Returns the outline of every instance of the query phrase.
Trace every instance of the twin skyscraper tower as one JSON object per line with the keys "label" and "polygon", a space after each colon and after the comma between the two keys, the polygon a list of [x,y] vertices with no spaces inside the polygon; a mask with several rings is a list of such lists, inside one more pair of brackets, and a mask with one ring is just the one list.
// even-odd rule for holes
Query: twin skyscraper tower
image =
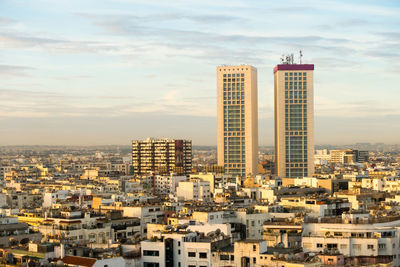
{"label": "twin skyscraper tower", "polygon": [[[278,65],[273,69],[274,77],[274,102],[275,152],[275,174],[280,177],[292,178],[310,176],[314,173],[314,101],[313,97],[314,85],[314,64],[295,64],[292,60]],[[240,65],[236,66],[223,66],[217,67],[217,147],[218,165],[224,166],[226,173],[242,176],[253,174],[257,174],[258,166],[258,101],[257,68],[247,65]]]}

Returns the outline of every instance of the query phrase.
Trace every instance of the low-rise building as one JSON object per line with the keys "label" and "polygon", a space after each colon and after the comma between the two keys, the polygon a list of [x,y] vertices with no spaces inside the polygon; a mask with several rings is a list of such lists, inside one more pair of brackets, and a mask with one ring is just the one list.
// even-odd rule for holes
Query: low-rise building
{"label": "low-rise building", "polygon": [[346,257],[361,259],[372,264],[393,262],[395,267],[400,264],[399,239],[400,216],[393,217],[389,216],[383,217],[373,217],[366,213],[349,213],[337,218],[306,218],[303,226],[302,241],[302,245],[305,252],[316,252],[333,251],[342,254]]}
{"label": "low-rise building", "polygon": [[179,185],[176,191],[176,195],[178,199],[185,200],[189,200],[210,201],[211,199],[210,183],[202,180],[198,178],[192,178],[191,180],[182,182],[179,182]]}

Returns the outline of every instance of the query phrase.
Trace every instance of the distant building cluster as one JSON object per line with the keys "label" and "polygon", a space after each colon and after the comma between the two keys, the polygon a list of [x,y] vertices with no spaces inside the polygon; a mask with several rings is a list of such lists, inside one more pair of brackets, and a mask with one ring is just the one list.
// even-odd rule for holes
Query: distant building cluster
{"label": "distant building cluster", "polygon": [[342,164],[361,163],[368,162],[369,156],[369,152],[367,151],[362,151],[353,149],[331,150],[329,151],[326,149],[322,150],[317,150],[315,155],[314,156],[315,164],[319,164],[319,165],[323,164],[334,163]]}

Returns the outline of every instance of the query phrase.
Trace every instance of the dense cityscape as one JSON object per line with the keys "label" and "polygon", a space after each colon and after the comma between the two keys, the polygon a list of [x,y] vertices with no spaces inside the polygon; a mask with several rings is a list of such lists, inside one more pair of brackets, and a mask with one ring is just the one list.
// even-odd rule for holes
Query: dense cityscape
{"label": "dense cityscape", "polygon": [[344,267],[400,267],[400,62],[400,2],[396,0],[261,1],[257,0],[203,1],[189,0],[106,0],[0,0],[0,267]]}

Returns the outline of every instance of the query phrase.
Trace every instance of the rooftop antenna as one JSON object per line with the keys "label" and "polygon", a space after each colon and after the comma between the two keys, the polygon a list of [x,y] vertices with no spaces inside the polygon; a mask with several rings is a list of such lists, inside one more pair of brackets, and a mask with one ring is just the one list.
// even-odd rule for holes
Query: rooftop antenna
{"label": "rooftop antenna", "polygon": [[282,55],[281,59],[280,57],[281,63],[282,64],[294,64],[294,55],[292,54],[288,54],[286,55]]}
{"label": "rooftop antenna", "polygon": [[302,59],[303,55],[301,50],[299,51],[300,59],[300,64],[302,64]]}
{"label": "rooftop antenna", "polygon": [[283,63],[284,65],[285,59],[285,55],[282,55],[280,59],[282,65]]}

